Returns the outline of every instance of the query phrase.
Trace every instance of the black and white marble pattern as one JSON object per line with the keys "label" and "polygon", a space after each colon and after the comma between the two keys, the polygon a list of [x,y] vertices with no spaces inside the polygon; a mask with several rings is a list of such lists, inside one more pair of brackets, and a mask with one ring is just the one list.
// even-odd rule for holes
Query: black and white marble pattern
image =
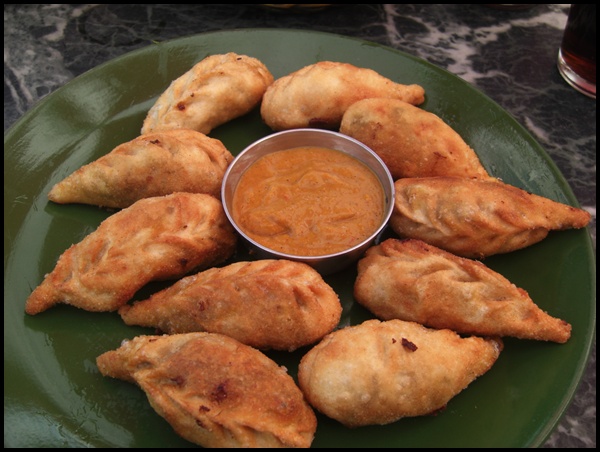
{"label": "black and white marble pattern", "polygon": [[[425,59],[460,76],[482,91],[514,116],[547,151],[570,184],[581,205],[594,216],[590,229],[595,249],[596,225],[596,101],[576,92],[563,81],[556,69],[556,59],[569,5],[534,4],[529,9],[503,10],[483,5],[415,5],[376,4],[341,5],[310,13],[283,12],[254,5],[202,4],[180,5],[96,5],[92,4],[4,5],[4,132],[42,98],[84,72],[115,57],[158,41],[211,31],[241,28],[278,28],[311,29],[360,38],[386,45]],[[596,354],[594,346],[585,376],[568,411],[544,447],[596,447]]]}

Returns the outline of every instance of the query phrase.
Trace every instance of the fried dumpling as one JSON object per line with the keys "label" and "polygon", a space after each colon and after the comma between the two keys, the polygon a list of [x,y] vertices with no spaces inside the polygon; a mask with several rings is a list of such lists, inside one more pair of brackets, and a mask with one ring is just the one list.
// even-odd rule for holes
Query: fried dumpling
{"label": "fried dumpling", "polygon": [[570,339],[571,325],[565,321],[551,316],[538,307],[531,299],[525,290],[516,286],[504,277],[478,261],[459,257],[418,240],[403,240],[389,239],[367,250],[364,257],[358,262],[358,274],[354,287],[354,299],[382,320],[397,319],[416,322],[429,327],[452,330],[462,334],[471,334],[481,336],[506,336],[563,343]]}
{"label": "fried dumpling", "polygon": [[188,441],[206,447],[287,447],[306,448],[311,445],[316,429],[316,416],[293,379],[286,370],[261,352],[230,337],[212,333],[189,333],[158,336],[139,336],[123,343],[118,349],[106,352],[96,358],[97,365],[102,375],[135,383],[145,392],[153,409],[170,424],[176,433]]}
{"label": "fried dumpling", "polygon": [[564,204],[525,191],[497,180],[487,180],[452,177],[430,177],[426,178],[403,178],[395,181],[395,201],[390,223],[392,230],[401,237],[419,239],[457,255],[465,257],[478,258],[518,250],[543,240],[551,230],[558,230],[583,228],[589,223],[591,216],[584,210]]}
{"label": "fried dumpling", "polygon": [[475,178],[490,178],[475,152],[462,138],[457,132],[436,115],[398,99],[372,98],[359,101],[349,106],[344,114],[340,127],[340,132],[354,138],[370,147],[384,161],[394,180],[405,177],[451,176]]}
{"label": "fried dumpling", "polygon": [[119,313],[126,324],[156,327],[168,334],[204,331],[225,334],[253,347],[261,349],[274,349],[291,351],[317,341],[336,327],[341,317],[342,307],[336,293],[313,268],[303,263],[281,260],[266,260],[247,262],[237,262],[221,268],[212,268],[197,274],[185,277],[172,286],[152,295],[149,299],[120,307]]}
{"label": "fried dumpling", "polygon": [[498,358],[503,346],[501,340],[476,337],[462,338],[454,331],[429,329],[419,324],[397,320],[381,321],[373,319],[331,333],[301,358],[298,370],[299,385],[313,408],[349,427],[389,424],[402,418],[428,415],[444,408],[448,402],[477,378],[486,373]]}
{"label": "fried dumpling", "polygon": [[126,208],[139,199],[165,195],[177,192],[206,193],[219,198],[221,185],[224,174],[233,157],[229,150],[220,141],[190,129],[177,129],[143,135],[118,146],[106,155],[82,167],[55,185],[49,193],[48,198],[55,203],[81,203],[113,208]]}
{"label": "fried dumpling", "polygon": [[362,68],[346,63],[323,61],[302,68],[276,80],[266,89],[261,106],[261,115],[265,123],[275,131],[297,128],[312,127],[337,129],[347,108],[356,101],[371,97],[383,97],[400,99],[415,105],[421,104],[424,100],[424,89],[417,84],[405,85],[397,83],[368,68]]}
{"label": "fried dumpling", "polygon": [[230,52],[225,54],[217,54],[206,57],[181,76],[173,81],[167,89],[158,98],[147,114],[141,130],[142,134],[171,129],[186,128],[208,134],[216,127],[248,113],[259,104],[267,87],[273,82],[273,75],[259,59]]}
{"label": "fried dumpling", "polygon": [[237,235],[228,221],[220,201],[207,194],[175,193],[170,195],[143,199],[109,217],[100,224],[98,228],[78,243],[73,245],[61,255],[55,267],[27,299],[25,309],[28,314],[37,314],[59,303],[69,304],[89,311],[114,311],[124,304],[142,287],[150,281],[171,279],[183,276],[194,269],[204,269],[224,261],[234,253],[237,240]]}

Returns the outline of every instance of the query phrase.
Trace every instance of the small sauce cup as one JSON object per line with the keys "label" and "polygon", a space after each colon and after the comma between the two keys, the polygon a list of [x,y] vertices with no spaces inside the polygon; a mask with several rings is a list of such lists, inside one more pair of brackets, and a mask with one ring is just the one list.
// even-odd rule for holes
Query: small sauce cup
{"label": "small sauce cup", "polygon": [[[222,203],[227,217],[248,247],[253,255],[260,259],[284,259],[306,263],[325,276],[342,270],[358,260],[367,249],[374,244],[387,225],[394,206],[394,184],[390,172],[377,154],[359,141],[340,133],[322,129],[310,129],[292,129],[272,134],[254,142],[243,150],[229,166],[224,176],[221,192]],[[335,253],[319,255],[302,255],[286,253],[265,246],[257,239],[253,239],[236,220],[233,209],[233,201],[236,190],[242,176],[258,159],[269,154],[300,147],[314,147],[332,149],[343,153],[361,162],[370,169],[380,182],[383,193],[383,213],[379,225],[368,237],[356,244]]]}

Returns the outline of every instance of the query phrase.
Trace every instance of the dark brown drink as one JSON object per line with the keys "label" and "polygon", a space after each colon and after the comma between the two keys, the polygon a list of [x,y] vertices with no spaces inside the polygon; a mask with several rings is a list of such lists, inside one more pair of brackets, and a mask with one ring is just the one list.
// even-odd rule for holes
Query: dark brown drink
{"label": "dark brown drink", "polygon": [[559,53],[558,64],[559,71],[566,81],[579,91],[591,97],[596,98],[596,4],[572,4],[569,13],[568,19]]}

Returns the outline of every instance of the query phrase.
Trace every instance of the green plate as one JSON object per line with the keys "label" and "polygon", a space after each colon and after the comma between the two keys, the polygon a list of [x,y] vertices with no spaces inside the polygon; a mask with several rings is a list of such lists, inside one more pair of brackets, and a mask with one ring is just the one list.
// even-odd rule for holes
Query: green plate
{"label": "green plate", "polygon": [[[5,135],[4,334],[4,447],[192,447],[150,408],[144,393],[133,384],[100,376],[94,359],[103,352],[117,348],[123,339],[154,332],[149,329],[126,327],[116,313],[89,313],[63,304],[33,317],[24,313],[25,300],[66,249],[90,233],[111,213],[92,206],[51,204],[46,198],[50,187],[70,173],[138,135],[147,110],[170,82],[210,54],[232,52],[250,55],[263,61],[277,78],[319,60],[335,60],[373,69],[397,82],[422,84],[427,93],[423,108],[444,118],[476,151],[489,172],[509,183],[561,202],[577,206],[574,195],[553,162],[523,127],[491,100],[459,78],[424,61],[398,51],[365,41],[317,32],[260,29],[209,33],[152,45],[110,61],[73,80],[34,107]],[[551,432],[573,396],[584,369],[594,335],[595,323],[595,260],[588,230],[554,232],[540,243],[523,250],[486,260],[486,264],[529,292],[540,308],[573,324],[572,338],[565,344],[506,339],[503,353],[493,368],[450,401],[445,411],[435,416],[403,419],[391,425],[348,429],[320,414],[313,447],[524,447],[541,445]],[[234,155],[269,131],[256,111],[216,129],[211,136],[221,139]],[[340,295],[344,308],[340,326],[360,323],[371,316],[351,298],[355,268],[325,278]],[[267,353],[295,374],[304,349],[293,353]],[[246,258],[242,251],[236,258]]]}

